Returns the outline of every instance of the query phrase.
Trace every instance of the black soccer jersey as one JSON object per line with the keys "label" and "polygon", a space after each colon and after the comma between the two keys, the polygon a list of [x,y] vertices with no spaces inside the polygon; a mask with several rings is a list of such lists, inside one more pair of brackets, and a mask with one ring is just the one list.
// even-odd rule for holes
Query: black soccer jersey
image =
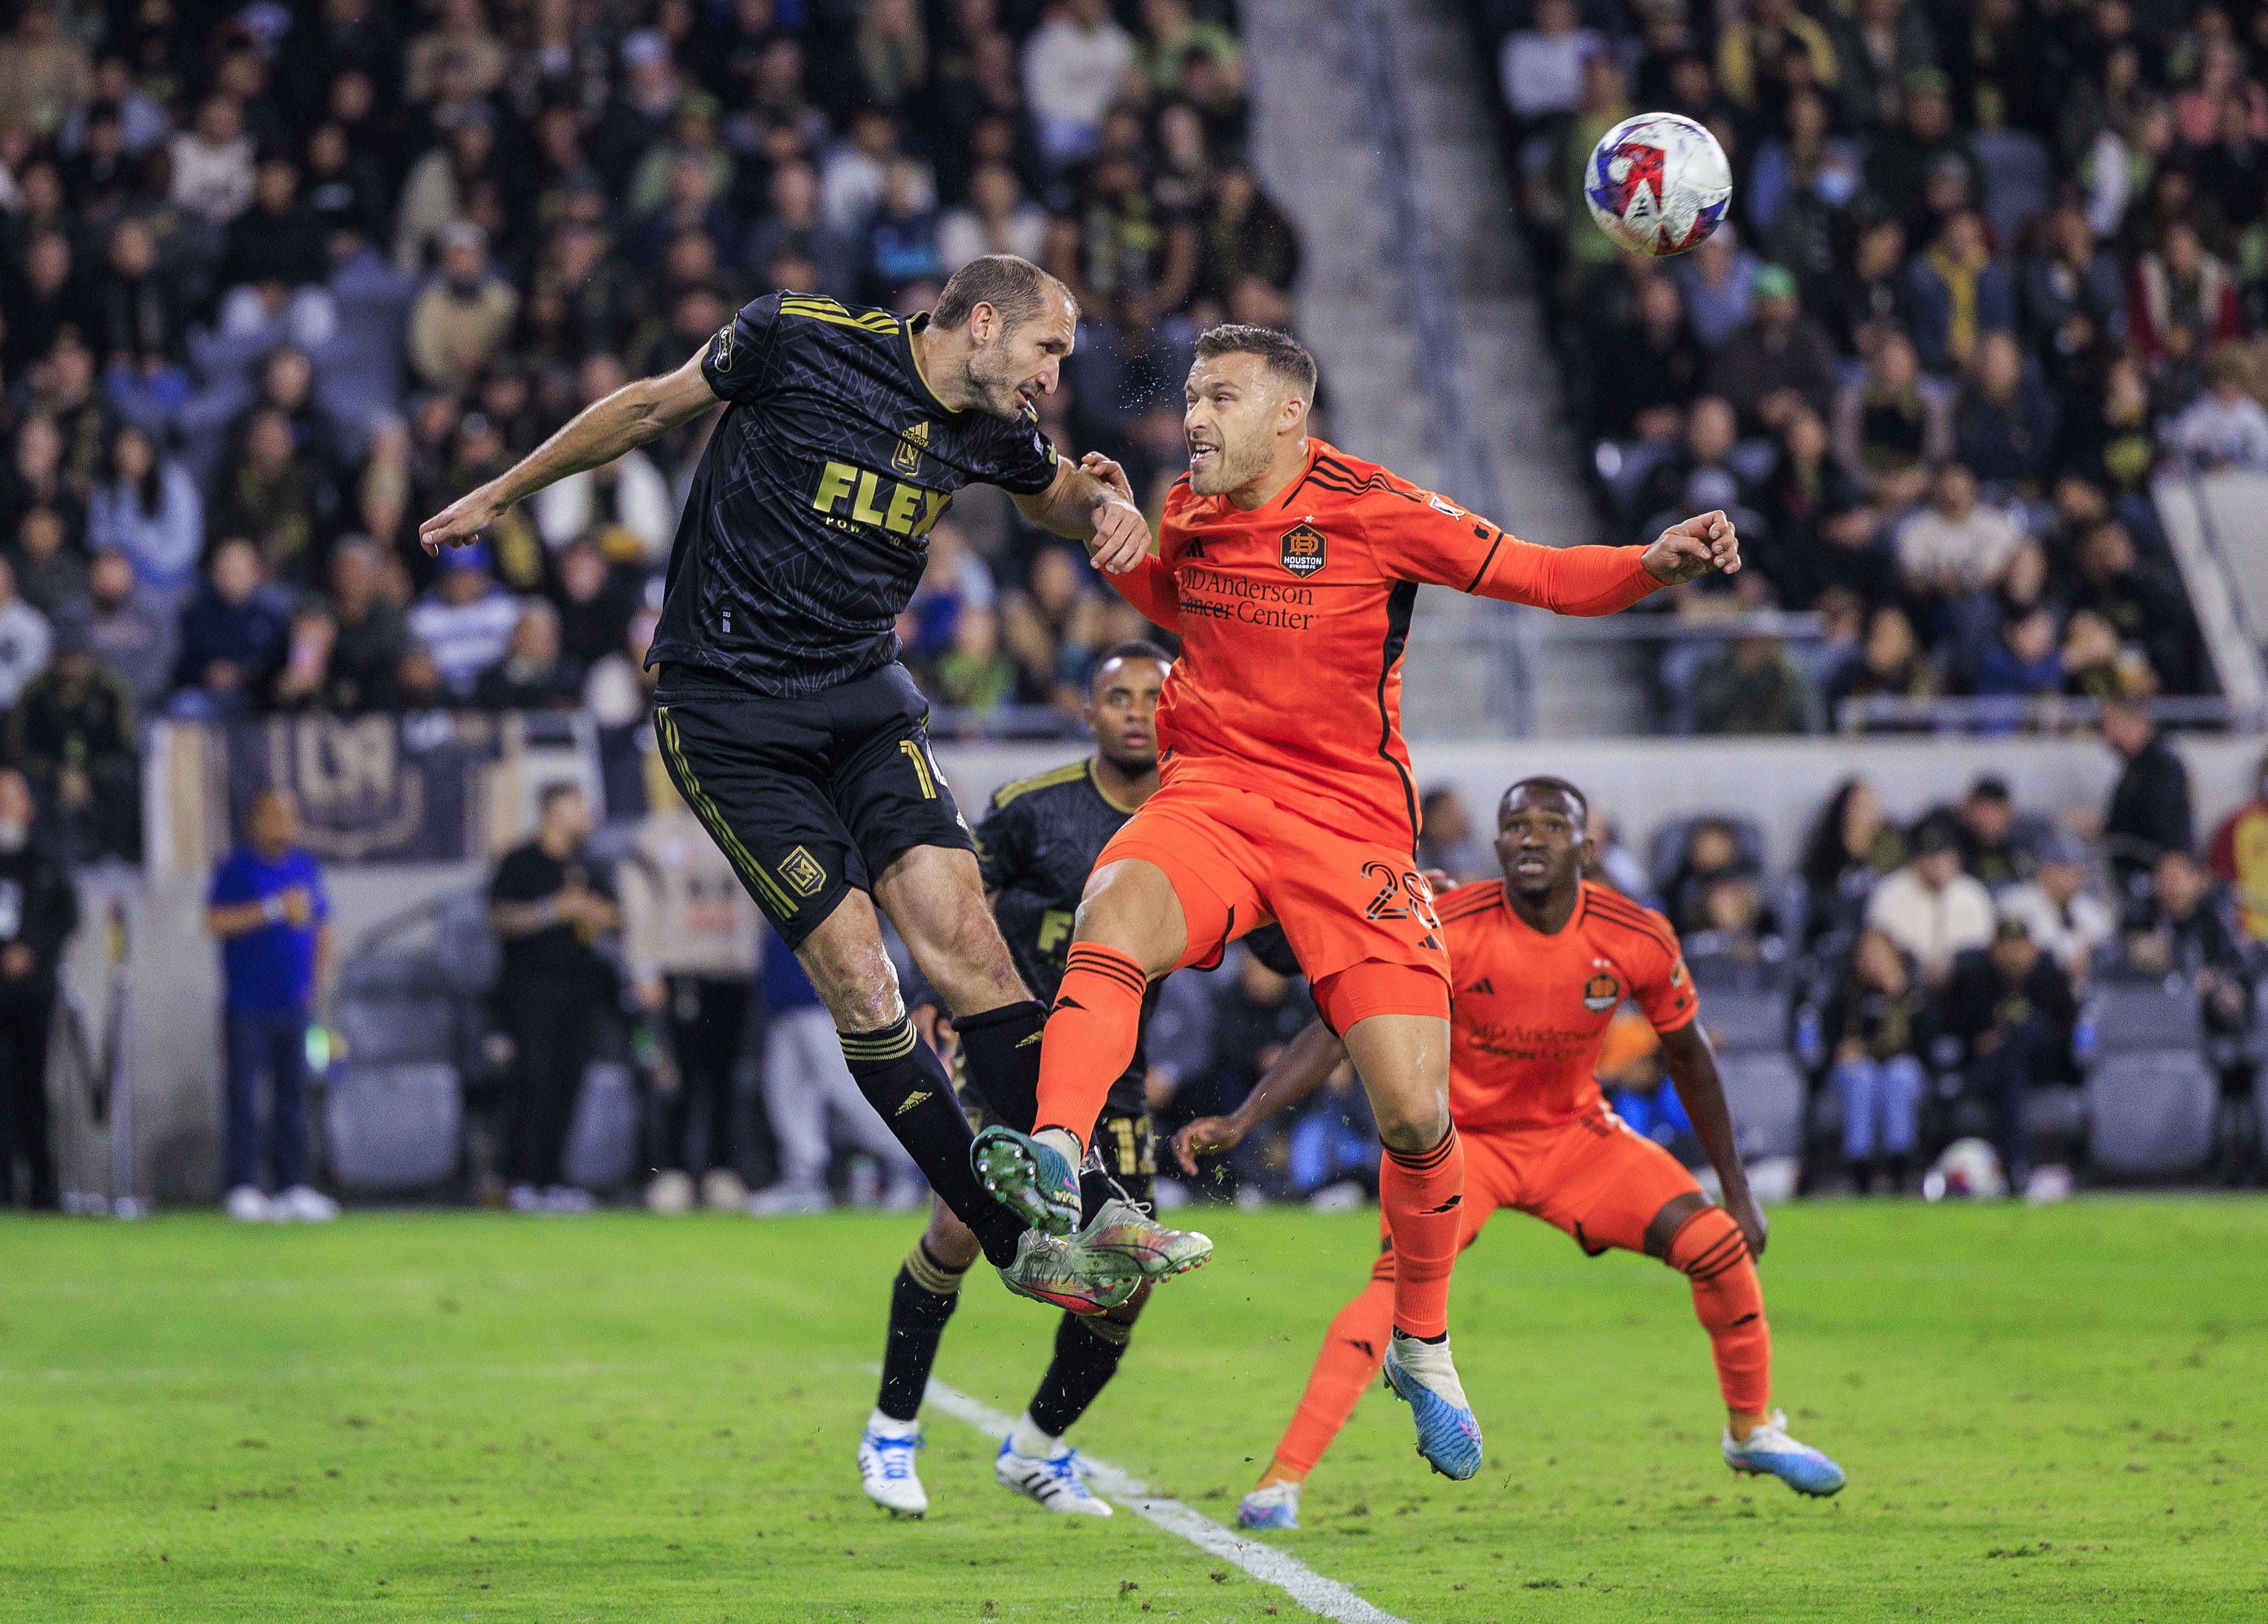
{"label": "black soccer jersey", "polygon": [[[1089,876],[1103,848],[1132,813],[1103,796],[1089,759],[1003,785],[975,832],[980,864],[1002,935],[1021,974],[1040,1002],[1051,1004],[1064,972],[1074,915]],[[1126,1072],[1112,1084],[1108,1108],[1138,1114],[1144,1111],[1142,1083],[1148,1069],[1140,1036]],[[1142,1006],[1144,1034],[1161,983],[1152,981]]]}
{"label": "black soccer jersey", "polygon": [[1029,413],[1012,422],[976,409],[947,411],[924,379],[910,341],[928,320],[843,305],[828,298],[781,292],[750,302],[711,342],[700,362],[704,378],[728,406],[703,453],[667,566],[665,602],[647,663],[672,665],[671,683],[719,682],[770,695],[805,694],[865,676],[896,658],[895,619],[910,599],[925,564],[926,537],[962,484],[984,481],[1027,496],[1046,490],[1057,474],[1057,452]]}

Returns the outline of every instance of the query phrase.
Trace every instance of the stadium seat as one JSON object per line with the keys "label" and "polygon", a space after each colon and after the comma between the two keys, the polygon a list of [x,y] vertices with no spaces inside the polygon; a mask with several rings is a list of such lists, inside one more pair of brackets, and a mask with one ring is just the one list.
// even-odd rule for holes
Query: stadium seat
{"label": "stadium seat", "polygon": [[639,1134],[638,1099],[629,1067],[619,1061],[600,1061],[587,1068],[565,1154],[565,1173],[569,1182],[585,1190],[606,1191],[619,1187],[630,1179],[637,1158]]}
{"label": "stadium seat", "polygon": [[403,1193],[433,1186],[449,1178],[458,1167],[463,1117],[456,1069],[443,1063],[349,1063],[330,1073],[324,1092],[323,1118],[328,1161],[335,1180],[344,1189],[365,1193]]}
{"label": "stadium seat", "polygon": [[1785,1053],[1756,1051],[1724,1054],[1719,1058],[1719,1069],[1741,1155],[1749,1161],[1769,1157],[1795,1157],[1802,1148],[1805,1084],[1800,1070]]}
{"label": "stadium seat", "polygon": [[2089,1160],[2100,1171],[2125,1175],[2169,1175],[2201,1167],[2212,1151],[2217,1084],[2198,1051],[2190,1048],[2109,1054],[2089,1075],[2087,1084]]}
{"label": "stadium seat", "polygon": [[2104,1057],[2124,1053],[2163,1051],[2199,1052],[2205,1040],[2198,997],[2193,991],[2176,978],[2105,978],[2087,1002],[2085,1012],[2094,1025],[2093,1052]]}

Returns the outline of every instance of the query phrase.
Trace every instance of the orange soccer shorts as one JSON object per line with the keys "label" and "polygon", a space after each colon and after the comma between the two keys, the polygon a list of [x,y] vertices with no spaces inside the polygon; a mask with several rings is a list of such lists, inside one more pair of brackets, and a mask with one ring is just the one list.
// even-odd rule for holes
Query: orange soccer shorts
{"label": "orange soccer shorts", "polygon": [[1632,1132],[1612,1113],[1602,1110],[1558,1126],[1462,1133],[1468,1164],[1459,1246],[1469,1246],[1491,1214],[1500,1208],[1521,1211],[1557,1227],[1593,1255],[1610,1248],[1643,1252],[1647,1225],[1668,1201],[1699,1191],[1691,1174],[1662,1147]]}
{"label": "orange soccer shorts", "polygon": [[1172,884],[1183,910],[1188,942],[1178,966],[1216,963],[1229,942],[1271,921],[1280,924],[1312,986],[1323,1017],[1339,1034],[1360,1018],[1388,1013],[1448,1016],[1448,963],[1428,887],[1409,851],[1330,828],[1260,792],[1206,780],[1180,780],[1163,785],[1106,845],[1096,865],[1137,858],[1161,869]]}

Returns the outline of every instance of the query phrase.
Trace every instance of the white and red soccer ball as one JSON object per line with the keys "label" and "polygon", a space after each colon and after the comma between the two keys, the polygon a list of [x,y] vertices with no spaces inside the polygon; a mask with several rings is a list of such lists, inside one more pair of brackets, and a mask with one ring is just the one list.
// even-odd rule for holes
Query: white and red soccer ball
{"label": "white and red soccer ball", "polygon": [[1653,112],[1625,120],[1606,133],[1594,148],[1585,173],[1584,195],[1594,219],[1607,237],[1631,252],[1658,257],[1683,254],[1708,238],[1723,219],[1733,190],[1729,165],[1721,146],[1706,129],[1689,117]]}

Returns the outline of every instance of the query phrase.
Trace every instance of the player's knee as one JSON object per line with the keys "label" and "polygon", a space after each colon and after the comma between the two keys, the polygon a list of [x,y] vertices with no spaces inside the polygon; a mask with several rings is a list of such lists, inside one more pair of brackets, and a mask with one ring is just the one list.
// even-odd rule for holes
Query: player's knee
{"label": "player's knee", "polygon": [[1700,1282],[1713,1281],[1748,1260],[1747,1241],[1727,1209],[1704,1202],[1678,1225],[1661,1255],[1668,1265]]}
{"label": "player's knee", "polygon": [[1646,1224],[1642,1243],[1646,1255],[1666,1260],[1669,1259],[1672,1241],[1692,1217],[1709,1205],[1706,1197],[1697,1190],[1683,1194],[1665,1202]]}
{"label": "player's knee", "polygon": [[981,1245],[975,1234],[940,1201],[934,1201],[929,1224],[922,1242],[937,1261],[951,1269],[965,1269],[972,1266],[981,1253]]}
{"label": "player's knee", "polygon": [[1394,1150],[1409,1152],[1427,1150],[1439,1144],[1450,1130],[1451,1122],[1446,1088],[1416,1085],[1390,1089],[1373,1089],[1369,1092],[1374,1118],[1382,1143]]}

